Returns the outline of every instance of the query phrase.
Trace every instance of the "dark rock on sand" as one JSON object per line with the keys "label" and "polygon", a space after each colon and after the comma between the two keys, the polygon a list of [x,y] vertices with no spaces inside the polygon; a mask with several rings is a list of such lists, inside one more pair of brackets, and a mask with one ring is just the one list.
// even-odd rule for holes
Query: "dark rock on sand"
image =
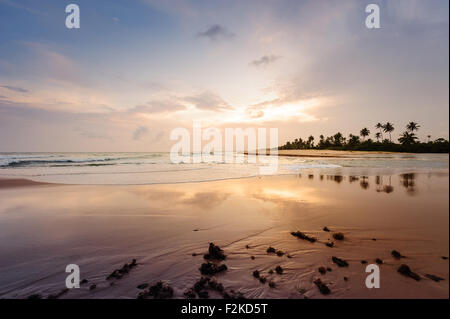
{"label": "dark rock on sand", "polygon": [[275,248],[271,247],[270,247],[265,251],[268,253],[276,253],[276,252]]}
{"label": "dark rock on sand", "polygon": [[398,269],[397,271],[403,275],[406,276],[410,277],[417,281],[418,281],[421,279],[419,275],[411,271],[411,269],[406,264],[402,264]]}
{"label": "dark rock on sand", "polygon": [[90,284],[89,290],[92,290],[96,289],[97,285],[96,284],[92,284],[91,286]]}
{"label": "dark rock on sand", "polygon": [[316,279],[315,281],[314,279],[314,284],[317,286],[319,290],[322,294],[327,295],[331,293],[331,291],[327,286],[327,285],[322,282],[321,279]]}
{"label": "dark rock on sand", "polygon": [[325,274],[327,270],[326,269],[326,268],[322,266],[318,268],[319,273],[323,275],[324,274]]}
{"label": "dark rock on sand", "polygon": [[257,270],[256,269],[253,273],[253,277],[258,278],[260,277],[260,272]]}
{"label": "dark rock on sand", "polygon": [[216,274],[227,270],[227,266],[224,264],[217,266],[216,264],[210,262],[204,263],[203,263],[199,269],[202,275],[214,275]]}
{"label": "dark rock on sand", "polygon": [[367,264],[367,261],[365,260],[361,260],[361,264]]}
{"label": "dark rock on sand", "polygon": [[311,237],[303,233],[303,232],[298,231],[296,232],[291,232],[291,235],[301,239],[306,240],[313,243],[317,241],[317,239],[313,237]]}
{"label": "dark rock on sand", "polygon": [[186,297],[184,298],[190,299],[194,299],[196,298],[196,294],[193,289],[189,289],[185,290],[183,294]]}
{"label": "dark rock on sand", "polygon": [[148,283],[144,283],[139,285],[135,288],[140,289],[145,289],[150,285]]}
{"label": "dark rock on sand", "polygon": [[374,241],[378,240],[376,238],[372,238],[373,242]]}
{"label": "dark rock on sand", "polygon": [[250,248],[249,245],[244,246],[247,248],[245,249],[249,249]]}
{"label": "dark rock on sand", "polygon": [[448,257],[444,256],[442,256],[440,257],[444,260],[448,260]]}
{"label": "dark rock on sand", "polygon": [[397,259],[403,258],[406,256],[401,255],[401,253],[395,250],[392,250],[391,253],[392,256]]}
{"label": "dark rock on sand", "polygon": [[88,282],[88,280],[86,279],[84,279],[80,281],[80,283],[81,285],[89,283]]}
{"label": "dark rock on sand", "polygon": [[154,298],[155,299],[167,299],[172,297],[173,295],[173,288],[166,284],[165,284],[161,281],[159,281],[148,289],[148,296],[150,296]]}
{"label": "dark rock on sand", "polygon": [[253,256],[249,257],[253,260],[255,259],[255,256]]}
{"label": "dark rock on sand", "polygon": [[266,277],[261,276],[260,275],[259,280],[262,284],[265,284],[267,280]]}
{"label": "dark rock on sand", "polygon": [[213,243],[210,243],[209,245],[208,254],[205,254],[204,257],[205,259],[210,260],[222,260],[226,259],[226,255],[224,254],[222,249],[218,246]]}
{"label": "dark rock on sand", "polygon": [[280,275],[284,274],[283,273],[283,268],[281,266],[277,266],[275,269],[276,273]]}
{"label": "dark rock on sand", "polygon": [[344,234],[339,232],[340,233],[335,233],[333,234],[333,238],[337,240],[344,240]]}
{"label": "dark rock on sand", "polygon": [[326,246],[331,248],[334,247],[334,242],[326,242],[325,244]]}
{"label": "dark rock on sand", "polygon": [[209,295],[208,291],[204,290],[200,291],[198,293],[199,298],[206,299],[210,298],[209,297]]}
{"label": "dark rock on sand", "polygon": [[69,289],[67,288],[65,288],[63,289],[59,292],[56,294],[52,294],[47,297],[47,299],[57,299],[69,291]]}
{"label": "dark rock on sand", "polygon": [[124,275],[129,273],[129,271],[137,265],[136,259],[132,259],[132,261],[130,264],[126,263],[124,264],[122,268],[119,269],[115,269],[110,275],[108,275],[106,279],[108,280],[113,278],[117,279],[121,279],[123,276]]}
{"label": "dark rock on sand", "polygon": [[376,258],[375,262],[378,264],[383,264],[383,261],[381,259],[377,258]]}
{"label": "dark rock on sand", "polygon": [[330,232],[330,231],[326,225],[323,229],[323,231]]}
{"label": "dark rock on sand", "polygon": [[269,283],[269,287],[271,288],[275,288],[276,285],[275,282],[271,281]]}
{"label": "dark rock on sand", "polygon": [[348,281],[348,277],[345,277],[344,275],[344,279],[343,277],[344,281]]}
{"label": "dark rock on sand", "polygon": [[333,270],[329,267],[328,267],[325,269],[329,272],[331,272]]}
{"label": "dark rock on sand", "polygon": [[440,282],[441,280],[445,280],[445,279],[435,275],[429,274],[425,274],[425,278],[426,277],[436,282]]}
{"label": "dark rock on sand", "polygon": [[282,257],[284,254],[284,252],[280,250],[279,249],[276,253],[278,257]]}
{"label": "dark rock on sand", "polygon": [[338,265],[340,267],[347,267],[349,264],[344,260],[334,256],[332,256],[332,261]]}

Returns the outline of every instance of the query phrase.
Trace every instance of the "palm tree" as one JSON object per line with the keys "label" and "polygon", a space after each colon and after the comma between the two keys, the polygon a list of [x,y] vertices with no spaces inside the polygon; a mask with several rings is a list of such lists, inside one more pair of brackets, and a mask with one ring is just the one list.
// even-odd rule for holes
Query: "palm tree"
{"label": "palm tree", "polygon": [[308,147],[311,148],[314,146],[314,135],[313,137],[312,135],[308,137]]}
{"label": "palm tree", "polygon": [[421,126],[417,124],[419,123],[413,122],[409,122],[406,127],[409,132],[413,133],[414,131],[418,131],[418,130],[420,127]]}
{"label": "palm tree", "polygon": [[407,145],[414,144],[417,138],[414,133],[406,131],[405,131],[398,140],[402,145]]}
{"label": "palm tree", "polygon": [[382,138],[382,134],[379,132],[378,131],[375,135],[375,136],[377,140],[378,143],[379,141],[379,139]]}
{"label": "palm tree", "polygon": [[389,133],[389,141],[392,142],[391,137],[391,132],[395,131],[394,130],[394,127],[392,123],[388,122],[383,126],[383,131],[387,133]]}
{"label": "palm tree", "polygon": [[379,130],[381,135],[381,139],[383,139],[382,132],[383,127],[384,129],[383,123],[382,125],[379,121],[375,126],[375,128]]}
{"label": "palm tree", "polygon": [[370,132],[367,128],[363,128],[360,132],[360,134],[363,138],[364,141],[365,139],[366,138],[364,137],[369,136]]}

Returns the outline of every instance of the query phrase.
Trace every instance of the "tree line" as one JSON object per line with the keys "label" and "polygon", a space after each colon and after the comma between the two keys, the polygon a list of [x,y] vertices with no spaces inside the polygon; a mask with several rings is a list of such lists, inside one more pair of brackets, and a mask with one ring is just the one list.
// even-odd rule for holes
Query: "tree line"
{"label": "tree line", "polygon": [[331,136],[326,137],[321,134],[317,143],[314,136],[310,136],[306,139],[298,138],[293,141],[289,141],[284,145],[278,148],[281,150],[298,149],[320,149],[343,150],[378,151],[401,152],[428,153],[449,153],[449,141],[443,138],[431,139],[431,135],[427,135],[428,141],[419,141],[416,132],[420,129],[420,125],[415,122],[410,122],[405,126],[405,131],[401,133],[397,139],[398,143],[393,142],[392,135],[395,129],[393,124],[389,122],[384,124],[378,123],[374,126],[375,130],[373,135],[374,139],[370,138],[371,132],[367,127],[362,128],[358,135],[351,134],[347,137],[339,132]]}

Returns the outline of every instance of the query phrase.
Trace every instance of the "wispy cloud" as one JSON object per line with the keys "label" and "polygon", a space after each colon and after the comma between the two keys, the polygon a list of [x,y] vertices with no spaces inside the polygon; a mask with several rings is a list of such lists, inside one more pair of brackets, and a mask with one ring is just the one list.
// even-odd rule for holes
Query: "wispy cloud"
{"label": "wispy cloud", "polygon": [[257,67],[259,66],[263,66],[264,67],[275,62],[276,61],[282,57],[275,55],[265,55],[260,58],[252,61],[250,64]]}
{"label": "wispy cloud", "polygon": [[144,136],[148,134],[148,128],[145,126],[140,126],[134,131],[133,135],[133,139],[135,140],[139,140]]}
{"label": "wispy cloud", "polygon": [[192,103],[196,108],[200,110],[215,111],[221,111],[227,109],[231,109],[231,106],[227,103],[218,95],[210,91],[205,91],[201,93],[193,96],[186,97],[185,99],[188,103]]}
{"label": "wispy cloud", "polygon": [[235,34],[231,32],[224,27],[218,24],[216,24],[209,27],[209,28],[204,31],[197,34],[198,37],[202,37],[207,38],[211,41],[215,41],[232,38]]}
{"label": "wispy cloud", "polygon": [[186,106],[182,104],[182,103],[178,101],[173,99],[167,100],[160,100],[150,101],[144,104],[137,105],[128,111],[131,113],[148,113],[152,114],[161,113],[170,113],[185,110]]}
{"label": "wispy cloud", "polygon": [[29,92],[28,90],[23,88],[19,87],[4,85],[2,86],[0,86],[2,88],[4,88],[12,91],[21,93],[25,93]]}

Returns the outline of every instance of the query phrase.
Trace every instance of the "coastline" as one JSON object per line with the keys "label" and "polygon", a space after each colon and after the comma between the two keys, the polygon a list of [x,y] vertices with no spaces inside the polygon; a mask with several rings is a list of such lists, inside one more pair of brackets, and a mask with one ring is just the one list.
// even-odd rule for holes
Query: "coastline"
{"label": "coastline", "polygon": [[[0,270],[5,276],[0,276],[0,297],[25,298],[33,294],[41,294],[44,298],[61,290],[64,284],[64,268],[69,262],[80,265],[83,276],[90,283],[65,293],[61,298],[136,298],[138,285],[162,280],[174,288],[174,298],[184,298],[184,292],[201,277],[199,269],[210,242],[219,245],[227,255],[227,272],[213,276],[228,290],[240,291],[249,298],[448,298],[448,261],[440,258],[448,255],[448,206],[448,199],[443,197],[448,191],[448,172],[442,176],[418,174],[414,177],[329,175],[311,172],[303,175],[275,176],[197,183],[130,186],[126,185],[107,186],[77,185],[60,186],[55,184],[4,188],[0,190],[2,201],[0,207],[1,229],[4,239],[0,251]],[[382,288],[369,290],[364,285],[366,274],[362,259],[374,264],[377,257],[381,259]],[[107,280],[108,273],[136,257],[138,266],[122,279]],[[398,273],[397,269],[404,262],[423,277],[417,282]],[[314,282],[319,277],[331,290],[331,295],[321,295]],[[293,237],[291,231],[302,231],[318,240],[313,243]],[[334,240],[335,244],[332,248],[326,246],[336,231],[346,235],[343,241]],[[339,267],[330,260],[333,255],[348,261],[349,267]],[[264,285],[251,275],[256,269],[269,280]],[[398,260],[390,256],[394,248],[407,257]],[[436,282],[425,278],[426,273],[442,277],[444,281]],[[267,253],[268,246],[283,251],[283,256]],[[423,212],[434,202],[433,219]],[[280,265],[284,270],[282,275],[268,273]],[[324,276],[317,271],[322,266],[331,268]],[[91,283],[96,283],[97,289],[89,290]],[[222,298],[211,291],[210,298]],[[323,231],[324,225],[331,229],[331,233]],[[274,282],[275,288],[268,287],[268,282]]]}

